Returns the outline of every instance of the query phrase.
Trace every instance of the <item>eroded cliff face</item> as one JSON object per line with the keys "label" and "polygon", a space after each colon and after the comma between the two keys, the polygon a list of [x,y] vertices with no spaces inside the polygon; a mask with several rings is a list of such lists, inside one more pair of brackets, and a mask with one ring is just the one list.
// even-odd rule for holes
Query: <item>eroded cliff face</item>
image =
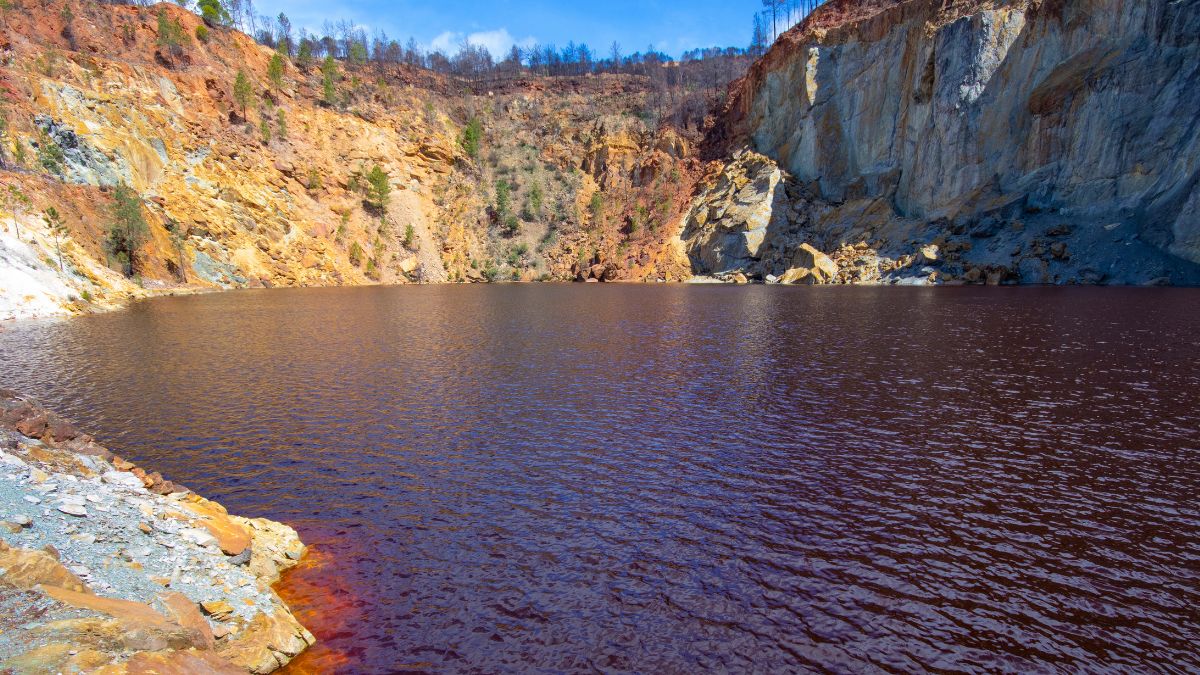
{"label": "eroded cliff face", "polygon": [[[827,251],[862,242],[897,259],[933,244],[953,255],[911,270],[911,276],[929,280],[984,279],[1038,283],[1197,283],[1200,246],[1200,4],[1192,2],[1097,0],[1075,2],[973,1],[845,2],[834,0],[782,38],[736,87],[719,135],[724,149],[748,146],[779,164],[790,196],[773,215],[779,243],[793,247],[806,240]],[[764,273],[782,273],[769,245],[745,267]],[[692,256],[702,271],[721,271],[703,256]]]}
{"label": "eroded cliff face", "polygon": [[[273,52],[232,29],[212,29],[206,42],[193,37],[201,19],[169,3],[142,7],[88,3],[20,3],[4,13],[0,44],[0,109],[6,120],[0,154],[0,319],[105,308],[135,297],[210,288],[576,278],[601,265],[607,279],[681,278],[689,270],[669,243],[699,167],[689,143],[669,128],[649,127],[634,115],[647,109],[645,78],[618,76],[555,79],[550,86],[536,79],[502,96],[465,94],[429,73],[338,64],[335,103],[325,102],[319,65],[285,62],[281,79],[273,83],[267,69]],[[104,249],[114,186],[129,185],[143,201],[150,236],[138,254],[137,279],[125,279]],[[386,209],[373,208],[365,194],[365,175],[376,165],[387,173],[390,193]],[[163,45],[158,13],[178,25],[186,40],[178,50]],[[478,154],[469,155],[460,140],[472,117],[483,126]],[[510,211],[498,213],[497,184],[504,180],[513,190]],[[233,83],[241,70],[249,82],[249,105],[237,98]],[[58,233],[42,217],[52,207],[62,216],[66,230]]]}
{"label": "eroded cliff face", "polygon": [[[133,297],[216,288],[534,279],[683,280],[696,275],[854,283],[1200,283],[1200,7],[1194,2],[911,0],[831,0],[779,41],[733,88],[726,107],[706,139],[647,123],[647,83],[631,76],[531,79],[498,96],[462,94],[430,73],[339,64],[334,105],[324,103],[320,68],[286,61],[279,83],[267,76],[271,52],[238,32],[219,29],[176,50],[163,47],[156,22],[160,10],[191,37],[200,19],[168,3],[148,8],[48,1],[6,12],[0,39],[0,97],[7,127],[0,143],[0,318],[86,311],[120,305]],[[120,275],[104,246],[115,184],[130,184],[142,199],[150,228],[135,279]],[[383,212],[367,203],[363,175],[375,165],[387,172],[391,196]],[[482,122],[483,143],[472,157],[460,142],[470,119]],[[834,260],[837,274],[813,274],[812,257],[806,246]],[[248,75],[251,103],[244,109],[232,87],[239,68]],[[66,231],[57,231],[41,216],[50,207],[62,215]],[[501,182],[512,192],[501,210]]]}

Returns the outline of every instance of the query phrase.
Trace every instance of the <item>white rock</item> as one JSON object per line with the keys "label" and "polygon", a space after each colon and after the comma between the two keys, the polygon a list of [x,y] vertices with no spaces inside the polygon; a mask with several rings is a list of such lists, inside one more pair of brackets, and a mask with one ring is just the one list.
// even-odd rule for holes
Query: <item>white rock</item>
{"label": "white rock", "polygon": [[69,503],[63,503],[58,506],[58,510],[69,515],[80,517],[87,517],[88,513],[87,509],[80,505]]}
{"label": "white rock", "polygon": [[187,540],[192,542],[201,547],[216,547],[218,544],[217,540],[207,531],[195,528],[185,528],[180,531],[180,535]]}
{"label": "white rock", "polygon": [[26,463],[18,457],[2,451],[0,451],[0,462],[16,466],[22,466]]}
{"label": "white rock", "polygon": [[118,471],[109,471],[103,474],[102,479],[105,483],[126,487],[133,489],[144,489],[143,482],[131,473]]}
{"label": "white rock", "polygon": [[24,495],[23,498],[26,502],[33,504],[41,504],[41,500],[38,498],[31,495]]}
{"label": "white rock", "polygon": [[102,502],[102,498],[97,495],[93,494],[88,494],[85,499],[89,502],[98,504]]}
{"label": "white rock", "polygon": [[10,518],[10,522],[12,522],[23,527],[31,527],[33,520],[28,516],[23,514],[19,514]]}

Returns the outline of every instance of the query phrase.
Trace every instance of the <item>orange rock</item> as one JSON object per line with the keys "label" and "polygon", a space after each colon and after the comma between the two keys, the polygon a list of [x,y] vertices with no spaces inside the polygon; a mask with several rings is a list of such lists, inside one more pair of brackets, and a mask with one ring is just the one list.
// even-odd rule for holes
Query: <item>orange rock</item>
{"label": "orange rock", "polygon": [[207,674],[226,675],[243,674],[244,672],[210,651],[202,651],[192,649],[184,651],[156,652],[139,652],[124,662],[96,672],[105,675],[192,675]]}
{"label": "orange rock", "polygon": [[215,645],[215,638],[210,626],[201,614],[196,604],[192,602],[189,598],[178,592],[171,592],[162,596],[163,602],[171,616],[180,626],[196,633],[196,646],[206,649],[212,649]]}
{"label": "orange rock", "polygon": [[136,623],[169,629],[173,625],[169,620],[147,604],[114,598],[108,598],[52,586],[42,585],[39,589],[46,595],[65,604],[79,608],[97,611],[119,619],[127,619]]}
{"label": "orange rock", "polygon": [[259,613],[239,635],[237,640],[220,642],[218,648],[220,655],[237,666],[254,673],[270,672],[282,666],[293,656],[300,653],[316,640],[290,613],[280,611],[273,614]]}
{"label": "orange rock", "polygon": [[12,548],[0,539],[0,569],[4,570],[0,575],[0,582],[25,590],[32,589],[39,585],[64,588],[76,592],[83,593],[87,591],[85,584],[58,561],[56,557],[45,551]]}
{"label": "orange rock", "polygon": [[213,535],[222,551],[228,555],[232,556],[240,554],[250,545],[252,540],[250,532],[245,528],[231,520],[222,508],[215,506],[213,502],[203,501],[182,504],[183,506],[200,517],[199,523]]}

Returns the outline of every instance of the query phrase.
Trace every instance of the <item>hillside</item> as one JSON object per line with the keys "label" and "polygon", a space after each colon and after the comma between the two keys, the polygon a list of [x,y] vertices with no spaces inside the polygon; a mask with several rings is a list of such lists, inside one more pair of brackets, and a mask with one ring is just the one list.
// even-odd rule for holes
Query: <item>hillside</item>
{"label": "hillside", "polygon": [[[171,3],[146,8],[73,2],[69,21],[60,2],[6,11],[0,77],[7,128],[2,179],[7,203],[0,260],[5,277],[1,302],[9,315],[103,306],[146,294],[216,288],[552,278],[569,279],[595,265],[596,275],[634,279],[687,276],[687,264],[668,246],[670,221],[677,219],[699,165],[688,156],[695,143],[666,127],[652,130],[642,118],[647,88],[636,75],[533,79],[500,95],[459,93],[431,73],[402,67],[385,72],[337,63],[335,104],[325,104],[320,63],[301,68],[287,59],[278,85],[268,77],[273,52],[234,30],[213,28],[205,43],[193,37],[201,20]],[[129,185],[143,201],[149,233],[127,281],[104,246],[115,185]],[[391,193],[383,210],[365,197],[366,176],[376,165],[386,173]],[[54,236],[41,215],[53,207],[65,221],[60,272]],[[162,45],[159,12],[185,37],[178,49]],[[474,157],[461,141],[472,118],[483,131]],[[240,69],[250,83],[250,103],[243,110],[233,89]],[[497,182],[510,184],[509,210],[497,213]]]}
{"label": "hillside", "polygon": [[[276,80],[270,75],[274,51],[231,29],[214,27],[200,40],[201,19],[168,2],[150,7],[22,0],[4,13],[0,55],[4,123],[0,244],[0,317],[103,309],[148,294],[245,287],[521,280],[683,280],[691,277],[817,283],[1027,283],[1192,284],[1200,282],[1199,168],[1200,50],[1200,12],[1194,3],[1053,2],[957,0],[831,0],[786,34],[738,81],[703,128],[671,126],[646,76],[620,73],[520,77],[469,87],[443,74],[402,64],[299,62],[284,56]],[[114,198],[123,184],[142,202],[148,233],[129,262],[110,238]],[[371,190],[372,171],[387,193],[384,205]]]}

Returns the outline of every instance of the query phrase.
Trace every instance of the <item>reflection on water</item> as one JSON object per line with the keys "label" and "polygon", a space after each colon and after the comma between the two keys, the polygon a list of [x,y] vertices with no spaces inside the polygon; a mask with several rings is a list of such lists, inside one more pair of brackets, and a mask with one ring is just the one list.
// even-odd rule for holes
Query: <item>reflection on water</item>
{"label": "reflection on water", "polygon": [[115,314],[12,327],[0,334],[0,385],[31,392],[137,460],[245,514],[293,523],[314,548],[313,558],[288,578],[287,595],[321,642],[296,670],[572,671],[831,670],[1197,670],[1200,596],[1200,292],[1180,289],[944,289],[533,285],[262,291],[157,300]]}

